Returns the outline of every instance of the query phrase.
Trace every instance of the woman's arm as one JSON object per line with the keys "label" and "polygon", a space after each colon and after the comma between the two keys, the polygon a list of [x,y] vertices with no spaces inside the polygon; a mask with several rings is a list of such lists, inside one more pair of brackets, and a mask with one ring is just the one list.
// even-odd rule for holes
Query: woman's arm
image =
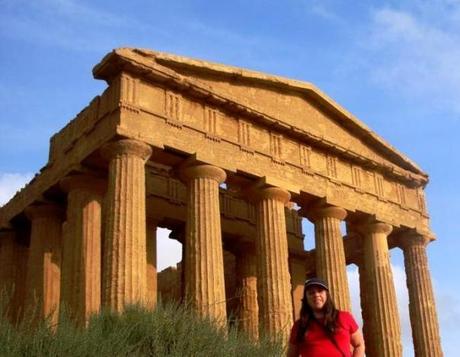
{"label": "woman's arm", "polygon": [[299,356],[298,349],[297,345],[295,345],[291,343],[289,343],[287,355],[287,357],[297,357]]}
{"label": "woman's arm", "polygon": [[364,356],[365,348],[364,339],[362,334],[360,330],[358,328],[358,330],[354,332],[351,336],[351,344],[353,347],[353,352],[352,356],[355,357],[362,357]]}

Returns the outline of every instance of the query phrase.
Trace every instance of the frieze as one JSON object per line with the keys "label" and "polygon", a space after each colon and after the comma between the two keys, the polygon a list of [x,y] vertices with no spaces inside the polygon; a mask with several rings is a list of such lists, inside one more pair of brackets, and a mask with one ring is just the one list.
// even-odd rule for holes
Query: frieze
{"label": "frieze", "polygon": [[[406,210],[421,211],[423,196],[416,192],[416,188],[404,186],[406,199],[404,205],[400,201],[394,180],[386,178],[380,172],[374,171],[374,188],[364,188],[360,196],[353,196],[347,188],[352,179],[350,170],[342,168],[348,166],[342,157],[335,156],[322,147],[314,147],[293,137],[287,137],[273,129],[264,127],[260,121],[253,122],[249,125],[241,123],[248,122],[240,113],[237,119],[223,108],[219,113],[218,121],[228,128],[235,128],[231,130],[225,130],[225,140],[216,143],[212,153],[213,160],[217,163],[224,159],[228,162],[221,166],[228,170],[228,163],[235,161],[236,165],[245,164],[252,174],[259,176],[270,175],[274,177],[279,176],[279,167],[276,162],[274,166],[264,168],[265,162],[264,158],[279,160],[283,163],[283,170],[287,177],[296,178],[290,183],[286,182],[288,189],[295,193],[307,187],[305,191],[321,197],[325,195],[323,178],[332,183],[342,183],[347,196],[352,196],[355,201],[361,196],[368,200],[370,204],[362,203],[367,207],[375,206],[375,195],[383,203],[394,202]],[[205,159],[209,153],[192,149],[197,141],[193,135],[200,132],[206,134],[202,124],[198,125],[195,120],[204,117],[204,112],[200,117],[198,111],[208,106],[204,100],[198,103],[196,98],[191,99],[187,95],[168,89],[157,89],[141,80],[130,81],[123,76],[113,80],[111,84],[100,97],[92,102],[89,109],[81,113],[52,139],[52,152],[56,155],[67,155],[82,133],[90,131],[89,127],[109,113],[120,107],[120,81],[125,86],[123,90],[130,106],[137,108],[140,112],[129,114],[140,116],[139,119],[123,122],[123,114],[120,119],[122,123],[118,132],[128,136],[132,135],[153,145],[167,145],[173,147],[180,142],[187,141],[188,145],[179,147],[194,152]],[[166,124],[189,129],[180,138],[160,125],[158,119],[162,119]],[[242,141],[247,142],[252,150],[251,159],[242,159],[246,152],[241,152]],[[296,155],[285,154],[283,148],[297,151]],[[162,107],[152,103],[147,109],[146,102],[163,102]],[[205,148],[205,143],[198,145],[200,150]],[[149,91],[135,89],[151,87]],[[304,186],[311,181],[314,187]],[[185,114],[191,119],[183,121]],[[354,164],[363,171],[365,167]],[[153,98],[152,94],[164,93]],[[244,169],[237,166],[230,170]],[[355,203],[346,208],[356,207]],[[237,154],[232,147],[241,153]],[[156,112],[160,107],[162,112]],[[257,161],[257,165],[251,164]]]}
{"label": "frieze", "polygon": [[178,128],[182,127],[183,123],[183,105],[181,96],[171,91],[166,91],[165,96],[165,104],[164,113],[167,120],[167,123],[173,126]]}
{"label": "frieze", "polygon": [[311,160],[310,158],[312,149],[308,146],[300,144],[299,146],[299,150],[300,166],[301,166],[303,171],[309,173],[313,172],[312,171]]}
{"label": "frieze", "polygon": [[362,188],[362,170],[358,166],[354,165],[352,167],[352,183],[355,187],[360,188]]}
{"label": "frieze", "polygon": [[[153,137],[145,136],[144,141],[160,142],[168,146],[177,148],[186,152],[195,153],[203,160],[232,171],[249,169],[250,174],[262,177],[264,176],[277,177],[280,185],[295,193],[305,187],[304,191],[319,197],[324,197],[328,195],[325,182],[332,184],[341,184],[344,192],[341,196],[345,196],[343,207],[349,210],[354,210],[364,208],[363,212],[374,214],[377,206],[381,210],[386,210],[385,204],[396,202],[399,218],[395,223],[392,218],[392,223],[398,224],[402,222],[407,225],[413,227],[417,223],[401,211],[414,210],[419,211],[417,207],[403,207],[397,201],[397,196],[392,197],[387,191],[391,190],[392,182],[386,181],[382,176],[382,183],[385,190],[384,195],[376,197],[374,190],[355,192],[355,188],[351,184],[351,172],[348,168],[349,175],[346,179],[346,183],[342,182],[343,177],[333,178],[327,175],[326,162],[326,156],[317,148],[312,148],[310,158],[313,175],[306,175],[300,164],[300,144],[297,157],[287,157],[283,168],[284,174],[281,178],[277,163],[273,163],[268,147],[264,147],[263,140],[258,140],[257,147],[254,151],[254,159],[245,158],[246,153],[241,152],[237,132],[235,130],[234,142],[227,137],[224,141],[215,144],[212,151],[202,150],[207,146],[196,137],[196,133],[205,133],[202,129],[185,125],[188,131],[183,133],[184,137],[179,140],[175,135],[169,135],[147,117],[145,121],[137,120],[131,123],[151,122],[150,126],[145,126],[141,131],[153,135],[153,130],[158,131],[158,135]],[[270,132],[257,125],[253,124],[251,129],[257,139],[269,139]],[[223,111],[222,116],[223,121],[227,120],[227,114]],[[286,182],[282,177],[288,177],[294,181]],[[238,121],[231,117],[233,123],[238,126]],[[384,205],[376,205],[376,198]],[[340,201],[335,194],[333,201]],[[337,159],[338,164],[345,167],[341,162]],[[405,223],[406,217],[411,220]],[[272,164],[269,166],[268,158]],[[160,114],[157,118],[163,118]],[[186,141],[187,145],[182,145]]]}
{"label": "frieze", "polygon": [[283,156],[283,150],[282,146],[283,140],[282,135],[271,132],[270,133],[270,152],[273,161],[279,164],[283,164],[286,162],[285,161],[282,156]]}
{"label": "frieze", "polygon": [[327,175],[333,178],[337,178],[337,158],[332,156],[328,154],[326,154],[326,159]]}
{"label": "frieze", "polygon": [[241,119],[239,119],[238,122],[238,141],[241,145],[242,148],[248,148],[248,150],[251,146],[251,123],[248,122]]}
{"label": "frieze", "polygon": [[125,74],[122,74],[120,80],[121,80],[120,91],[120,101],[124,103],[136,105],[137,103],[138,79],[135,78]]}
{"label": "frieze", "polygon": [[[187,121],[195,130],[202,131],[206,137],[216,139],[211,133],[217,131],[217,119],[229,128],[235,126],[234,137],[230,135],[231,130],[225,130],[225,139],[230,142],[238,143],[239,149],[253,154],[257,153],[269,155],[276,164],[284,164],[288,163],[300,167],[305,174],[325,174],[333,182],[340,182],[346,184],[351,184],[360,191],[376,195],[383,201],[390,200],[402,204],[405,208],[406,204],[401,203],[397,192],[392,189],[394,182],[388,182],[383,176],[353,164],[353,169],[349,170],[345,162],[336,156],[324,153],[319,149],[308,146],[284,136],[271,130],[267,130],[259,125],[250,123],[241,118],[236,119],[225,112],[217,112],[204,103],[202,107],[204,122],[203,129],[198,125],[194,126],[192,119]],[[191,105],[186,104],[192,100],[184,96],[180,96],[169,90],[166,93],[166,102],[164,115],[168,122],[176,123],[177,116],[196,117],[196,109],[194,114],[188,113],[180,113]],[[292,142],[297,144],[297,154],[286,153],[285,147],[291,150]],[[408,207],[418,210],[420,206],[416,203]],[[176,109],[172,110],[171,103],[176,103]],[[363,183],[363,176],[366,176],[366,187]],[[405,187],[406,191],[414,190]]]}
{"label": "frieze", "polygon": [[220,141],[217,128],[218,126],[218,120],[219,114],[218,110],[208,107],[204,106],[204,114],[203,118],[204,123],[205,137],[211,140],[216,141]]}

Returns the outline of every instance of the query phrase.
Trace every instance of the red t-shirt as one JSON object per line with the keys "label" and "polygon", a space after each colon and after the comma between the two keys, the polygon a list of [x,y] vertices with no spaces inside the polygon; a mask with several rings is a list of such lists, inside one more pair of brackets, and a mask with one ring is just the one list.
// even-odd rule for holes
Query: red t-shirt
{"label": "red t-shirt", "polygon": [[[311,321],[307,331],[304,336],[304,340],[299,346],[298,353],[303,357],[344,357],[326,334],[324,327],[320,326],[317,321]],[[337,328],[334,337],[339,347],[347,357],[351,357],[350,345],[351,335],[358,330],[358,326],[353,317],[350,313],[343,311],[339,311],[337,319]],[[290,343],[296,345],[297,343],[296,339],[300,321],[300,320],[295,322],[291,331],[290,339]]]}

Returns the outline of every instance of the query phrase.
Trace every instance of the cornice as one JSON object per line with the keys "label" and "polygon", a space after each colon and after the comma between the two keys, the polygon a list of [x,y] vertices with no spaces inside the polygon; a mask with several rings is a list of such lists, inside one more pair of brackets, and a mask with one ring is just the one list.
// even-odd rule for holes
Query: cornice
{"label": "cornice", "polygon": [[[424,187],[428,181],[428,175],[421,170],[417,165],[379,137],[365,125],[336,103],[312,84],[278,77],[233,67],[209,63],[161,53],[139,49],[130,49],[123,48],[114,50],[103,58],[101,62],[93,68],[94,78],[107,80],[108,84],[122,72],[127,72],[158,83],[175,90],[185,92],[189,95],[221,106],[232,112],[241,113],[264,125],[301,140],[316,147],[325,149],[352,162],[368,167],[415,187]],[[244,105],[229,97],[212,92],[211,88],[198,80],[179,74],[174,70],[165,66],[166,62],[196,68],[203,70],[265,83],[286,90],[300,92],[312,98],[329,109],[335,111],[342,125],[361,137],[364,141],[377,148],[394,162],[399,162],[391,166],[362,156],[324,138],[312,134]]]}

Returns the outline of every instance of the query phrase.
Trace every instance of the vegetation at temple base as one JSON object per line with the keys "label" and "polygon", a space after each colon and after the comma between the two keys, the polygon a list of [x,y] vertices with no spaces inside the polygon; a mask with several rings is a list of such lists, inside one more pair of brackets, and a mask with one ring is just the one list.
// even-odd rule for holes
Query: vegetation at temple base
{"label": "vegetation at temple base", "polygon": [[232,326],[227,334],[213,327],[210,322],[199,318],[190,310],[176,304],[161,304],[152,312],[136,307],[130,307],[122,314],[103,312],[93,317],[86,329],[76,327],[68,318],[61,318],[57,327],[52,329],[46,321],[38,324],[34,322],[34,313],[26,313],[21,322],[14,325],[8,320],[8,309],[3,308],[0,323],[0,356],[98,356],[102,357],[109,356],[207,356],[236,356],[240,357],[259,356],[269,357],[283,355],[282,345],[264,340],[256,345]]}

